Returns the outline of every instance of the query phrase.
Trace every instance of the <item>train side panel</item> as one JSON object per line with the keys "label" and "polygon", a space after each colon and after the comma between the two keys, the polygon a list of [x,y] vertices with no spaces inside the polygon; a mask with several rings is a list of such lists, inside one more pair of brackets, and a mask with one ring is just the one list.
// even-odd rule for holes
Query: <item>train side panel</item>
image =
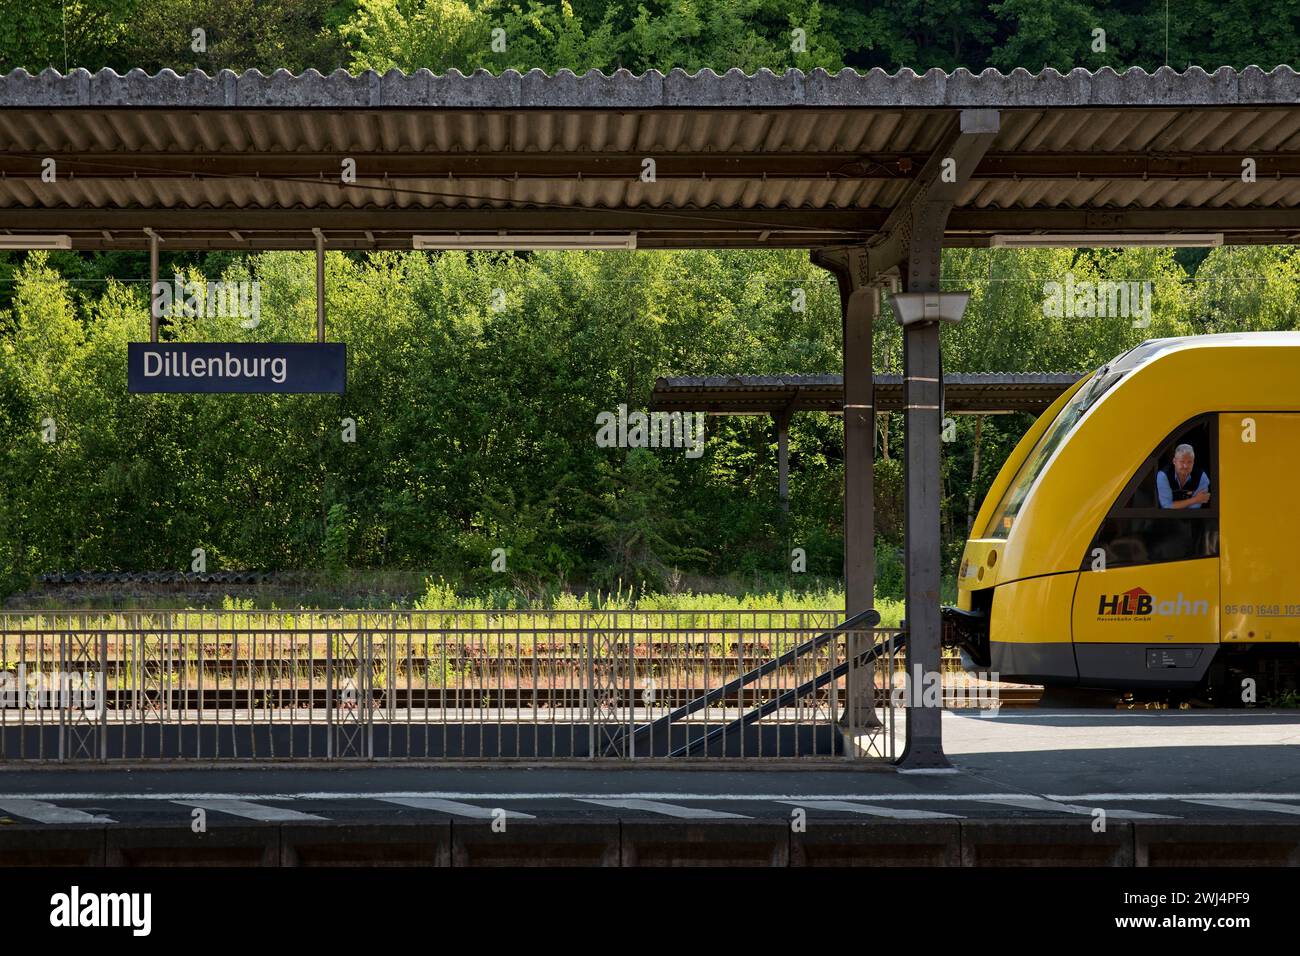
{"label": "train side panel", "polygon": [[1078,676],[1070,626],[1070,613],[1078,572],[1024,579],[994,588],[990,631],[991,669],[1007,680],[1051,681],[1055,683],[1074,683]]}
{"label": "train side panel", "polygon": [[1219,638],[1219,558],[1211,557],[1190,561],[1130,566],[1081,572],[1073,606],[1073,627],[1080,684],[1094,687],[1193,687],[1203,679],[1216,654]]}
{"label": "train side panel", "polygon": [[1220,464],[1223,476],[1220,490],[1222,574],[1222,639],[1225,644],[1281,644],[1300,641],[1300,509],[1295,480],[1300,470],[1300,414],[1238,412],[1221,414],[1219,425]]}

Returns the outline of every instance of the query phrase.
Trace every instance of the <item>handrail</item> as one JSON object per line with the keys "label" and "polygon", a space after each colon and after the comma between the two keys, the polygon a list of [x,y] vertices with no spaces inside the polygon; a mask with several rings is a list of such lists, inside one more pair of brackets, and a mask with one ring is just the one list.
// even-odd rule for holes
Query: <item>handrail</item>
{"label": "handrail", "polygon": [[783,693],[725,725],[714,729],[694,741],[688,741],[687,745],[671,752],[670,757],[687,756],[728,733],[733,733],[771,713],[784,707],[848,673],[850,665],[861,667],[879,658],[887,649],[890,653],[906,645],[906,633],[899,633],[885,642],[875,646],[857,657],[855,661],[844,661],[831,670],[824,672],[806,683]]}
{"label": "handrail", "polygon": [[[880,613],[873,608],[855,614],[830,630],[820,634],[727,683],[704,693],[686,704],[647,724],[640,725],[630,734],[633,748],[638,740],[648,735],[653,740],[656,734],[667,729],[673,724],[792,662],[799,656],[818,649],[839,634],[856,629],[876,627],[880,620]],[[606,742],[605,755],[617,755],[625,739],[629,736],[624,727]]]}

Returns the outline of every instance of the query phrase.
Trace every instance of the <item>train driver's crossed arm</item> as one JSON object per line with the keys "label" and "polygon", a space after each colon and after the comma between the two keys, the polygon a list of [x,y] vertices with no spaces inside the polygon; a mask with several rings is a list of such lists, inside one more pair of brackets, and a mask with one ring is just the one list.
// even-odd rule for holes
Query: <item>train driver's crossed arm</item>
{"label": "train driver's crossed arm", "polygon": [[1189,444],[1180,444],[1175,450],[1171,464],[1159,469],[1156,476],[1157,496],[1161,508],[1178,510],[1185,509],[1198,509],[1210,500],[1208,473],[1196,467],[1194,450]]}

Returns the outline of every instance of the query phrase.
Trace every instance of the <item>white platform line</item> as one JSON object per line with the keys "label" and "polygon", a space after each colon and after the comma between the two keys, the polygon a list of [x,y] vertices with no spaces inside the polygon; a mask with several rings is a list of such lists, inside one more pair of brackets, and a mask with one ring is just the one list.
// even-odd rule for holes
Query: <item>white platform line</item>
{"label": "white platform line", "polygon": [[1153,813],[1117,808],[1104,808],[1108,817],[1119,819],[1180,819],[1178,815]]}
{"label": "white platform line", "polygon": [[581,799],[584,802],[613,808],[638,810],[686,819],[751,819],[749,817],[739,814],[695,807],[690,807],[643,799]]}
{"label": "white platform line", "polygon": [[423,797],[400,797],[398,798],[382,798],[384,802],[420,809],[424,809],[477,819],[492,819],[499,813],[507,819],[535,819],[534,815],[500,808],[483,807],[446,799]]}
{"label": "white platform line", "polygon": [[264,822],[319,821],[326,821],[328,818],[295,810],[233,799],[211,799],[207,800],[176,800],[170,801],[177,804]]}
{"label": "white platform line", "polygon": [[[843,800],[869,803],[981,801],[1023,798],[1024,793],[824,793],[812,794],[786,793],[575,792],[395,791],[324,791],[245,793],[233,792],[96,792],[0,793],[0,800],[81,801],[110,801],[117,802],[195,800],[295,801],[380,800],[429,799],[494,801],[636,799],[715,802],[809,800]],[[1113,793],[1045,794],[1045,799],[1076,802],[1177,801],[1221,799],[1300,801],[1300,792],[1253,792]]]}
{"label": "white platform line", "polygon": [[1254,812],[1259,811],[1296,815],[1300,815],[1300,806],[1260,800],[1212,800],[1191,800],[1187,802],[1219,808],[1241,810]]}
{"label": "white platform line", "polygon": [[[1016,807],[1050,812],[1065,813],[1092,816],[1097,807],[1074,805],[1031,795],[1025,795],[1019,797],[980,801]],[[1105,810],[1106,816],[1118,819],[1173,819],[1169,815],[1149,813],[1122,809],[1100,808]]]}
{"label": "white platform line", "polygon": [[929,811],[876,806],[839,800],[808,801],[784,800],[779,802],[799,807],[818,810],[847,812],[882,817],[900,819],[962,819],[959,815]]}
{"label": "white platform line", "polygon": [[[173,792],[143,793],[137,792],[88,792],[80,793],[0,794],[0,799],[23,798],[57,801],[77,800],[134,801],[212,800],[219,799],[290,802],[295,801],[375,800],[390,802],[409,799],[469,800],[477,801],[643,799],[647,800],[736,802],[741,801],[766,802],[788,800],[844,800],[865,802],[934,801],[965,801],[1023,796],[1021,792],[997,793],[814,793],[802,794],[795,792],[761,793],[748,792],[730,793],[637,791],[629,792],[550,791],[544,792],[432,791],[325,791],[244,793],[236,792]],[[1270,796],[1276,799],[1300,798],[1300,794],[1258,794],[1242,796]],[[1185,795],[1171,794],[1166,799],[1181,799]]]}
{"label": "white platform line", "polygon": [[0,802],[0,811],[33,820],[43,824],[66,824],[115,823],[115,819],[105,816],[97,816],[80,810],[56,806],[44,801],[33,799],[18,799],[6,798]]}
{"label": "white platform line", "polygon": [[948,768],[932,768],[900,769],[896,772],[902,775],[928,775],[932,776],[943,775],[956,775],[964,773],[958,768],[950,767]]}
{"label": "white platform line", "polygon": [[1121,793],[1103,792],[1066,795],[1054,794],[1045,794],[1048,798],[1065,801],[1177,801],[1194,802],[1200,800],[1257,800],[1261,799],[1284,800],[1300,800],[1300,792],[1267,793],[1263,792],[1191,792],[1183,793],[1149,792]]}
{"label": "white platform line", "polygon": [[[1274,718],[1284,723],[1297,722],[1294,713],[1283,710],[1249,710],[1214,709],[1179,711],[1171,712],[1166,710],[1134,711],[1042,712],[1037,710],[1026,713],[1010,713],[1004,706],[997,710],[997,720],[1020,720],[1063,719],[1080,720],[1109,719],[1180,720],[1185,718],[1193,720],[1224,717],[1241,719],[1254,718]],[[971,708],[955,709],[945,708],[942,712],[945,718],[976,719]],[[988,713],[986,709],[980,709],[978,713]],[[988,719],[994,719],[991,713]]]}

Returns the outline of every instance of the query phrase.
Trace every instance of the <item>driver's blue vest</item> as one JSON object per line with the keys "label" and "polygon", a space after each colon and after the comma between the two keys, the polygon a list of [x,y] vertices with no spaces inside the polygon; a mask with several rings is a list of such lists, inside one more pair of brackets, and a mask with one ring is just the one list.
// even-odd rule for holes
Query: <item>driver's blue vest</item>
{"label": "driver's blue vest", "polygon": [[1204,469],[1194,465],[1186,483],[1180,488],[1172,463],[1165,466],[1160,470],[1165,474],[1170,487],[1173,501],[1185,500],[1191,498],[1196,492],[1205,473]]}

